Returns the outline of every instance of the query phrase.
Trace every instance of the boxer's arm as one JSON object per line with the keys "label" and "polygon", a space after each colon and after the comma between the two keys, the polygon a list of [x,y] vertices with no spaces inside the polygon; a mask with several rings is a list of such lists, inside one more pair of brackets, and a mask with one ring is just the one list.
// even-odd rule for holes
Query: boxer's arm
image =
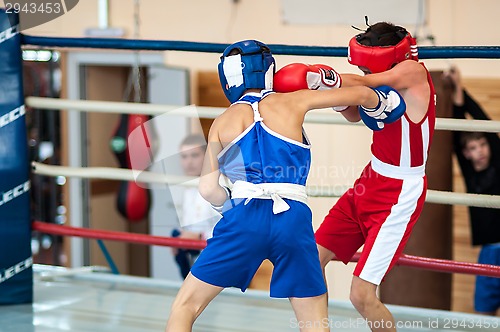
{"label": "boxer's arm", "polygon": [[292,94],[295,100],[293,101],[308,110],[313,109],[329,107],[340,105],[360,105],[357,116],[349,112],[347,116],[345,116],[348,121],[357,121],[359,116],[368,127],[373,130],[380,130],[384,128],[384,123],[391,123],[400,118],[407,108],[404,101],[397,91],[387,86],[383,86],[376,88],[370,88],[363,86],[356,86],[337,89],[322,91],[301,90]]}
{"label": "boxer's arm", "polygon": [[410,60],[412,61],[404,61],[398,64],[393,68],[387,71],[379,73],[366,75],[364,76],[353,74],[341,74],[343,87],[361,85],[373,87],[384,85],[390,86],[397,90],[401,90],[410,88],[420,84],[427,84],[427,73],[424,67],[416,61]]}
{"label": "boxer's arm", "polygon": [[208,138],[208,142],[203,165],[202,172],[199,183],[199,191],[202,197],[210,203],[215,208],[221,207],[228,197],[228,193],[226,189],[220,186],[219,181],[220,174],[217,156],[222,150],[222,146],[219,139],[218,132],[218,126],[219,128],[217,118],[210,129]]}
{"label": "boxer's arm", "polygon": [[356,86],[354,87],[350,87],[327,90],[302,90],[291,93],[292,102],[298,105],[307,112],[309,110],[325,108],[346,105],[350,106],[361,105],[367,108],[375,108],[379,103],[379,97],[372,89],[362,86]]}

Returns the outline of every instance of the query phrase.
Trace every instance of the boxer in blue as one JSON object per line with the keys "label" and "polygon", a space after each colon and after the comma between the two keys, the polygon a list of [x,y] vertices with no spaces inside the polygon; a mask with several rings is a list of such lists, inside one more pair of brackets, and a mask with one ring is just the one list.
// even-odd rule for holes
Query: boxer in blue
{"label": "boxer in blue", "polygon": [[[289,298],[301,331],[329,331],[326,290],[314,237],[311,212],[308,206],[305,186],[311,162],[310,144],[302,126],[306,113],[312,109],[345,105],[361,105],[374,114],[388,113],[404,106],[404,102],[397,105],[372,89],[364,86],[341,88],[340,76],[333,70],[313,67],[306,73],[308,85],[303,90],[287,93],[275,93],[272,89],[275,70],[275,61],[268,47],[259,41],[248,40],[230,45],[223,53],[219,67],[221,86],[232,105],[213,122],[208,138],[208,145],[199,189],[202,196],[223,214],[205,248],[187,276],[172,306],[166,331],[175,332],[191,331],[194,322],[211,300],[227,287],[238,287],[244,292],[264,258],[269,259],[274,266],[270,289],[270,297]],[[233,183],[232,191],[219,185],[219,178],[222,173]],[[280,86],[286,86],[288,76],[280,77]]]}

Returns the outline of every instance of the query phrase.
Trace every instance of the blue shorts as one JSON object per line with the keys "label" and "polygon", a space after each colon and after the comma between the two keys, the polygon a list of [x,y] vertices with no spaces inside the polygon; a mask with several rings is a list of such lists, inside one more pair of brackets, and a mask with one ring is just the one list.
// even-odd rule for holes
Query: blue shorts
{"label": "blue shorts", "polygon": [[[474,304],[476,312],[485,312],[483,313],[496,312],[499,307],[500,309],[500,278],[477,276],[476,281],[475,297]],[[481,250],[479,256],[478,263],[483,264],[487,264],[500,266],[500,244],[493,244],[491,245],[484,245]]]}
{"label": "blue shorts", "polygon": [[307,205],[296,201],[286,200],[290,206],[290,210],[274,215],[272,211],[272,200],[262,199],[252,199],[247,205],[239,204],[224,213],[223,217],[214,228],[213,235],[207,242],[207,246],[201,253],[190,272],[197,278],[207,283],[221,287],[238,287],[244,292],[264,259],[269,259],[274,266],[270,287],[270,296],[279,298],[294,297],[309,297],[318,296],[327,292],[320,264],[312,226],[312,213]]}

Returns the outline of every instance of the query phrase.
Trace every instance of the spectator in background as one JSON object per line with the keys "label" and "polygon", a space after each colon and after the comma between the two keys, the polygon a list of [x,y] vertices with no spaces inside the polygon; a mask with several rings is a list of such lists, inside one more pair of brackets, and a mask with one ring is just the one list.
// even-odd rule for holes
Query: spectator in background
{"label": "spectator in background", "polygon": [[[500,195],[500,139],[496,133],[465,132],[454,132],[454,148],[465,182],[468,193],[496,195]],[[484,264],[500,265],[500,209],[469,207],[472,239],[472,245],[478,245],[482,246],[479,256],[478,262]],[[460,73],[456,67],[453,67],[444,75],[450,79],[454,86],[453,99],[453,110],[455,118],[465,119],[468,113],[473,119],[482,120],[491,120],[488,116],[474,99],[467,93],[462,84]],[[474,305],[476,312],[489,315],[495,315],[500,305],[500,278],[477,276],[476,283]]]}
{"label": "spectator in background", "polygon": [[[205,240],[211,237],[213,228],[220,217],[214,211],[209,203],[200,195],[197,187],[186,187],[183,194],[182,207],[180,219],[182,228],[172,230],[172,236],[181,238],[190,239]],[[201,135],[197,134],[193,134],[186,137],[181,143],[179,148],[180,152],[181,166],[185,176],[199,177],[201,174],[206,148],[206,139]],[[200,253],[200,250],[171,248],[183,279],[187,276],[194,262]]]}

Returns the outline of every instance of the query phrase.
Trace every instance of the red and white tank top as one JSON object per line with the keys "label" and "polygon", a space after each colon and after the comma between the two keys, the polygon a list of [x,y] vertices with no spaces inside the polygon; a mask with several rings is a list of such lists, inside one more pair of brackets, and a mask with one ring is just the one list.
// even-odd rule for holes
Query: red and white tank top
{"label": "red and white tank top", "polygon": [[429,72],[427,71],[428,82],[430,87],[430,95],[427,113],[421,121],[417,123],[412,122],[409,118],[406,113],[398,120],[390,124],[386,124],[383,130],[373,132],[373,142],[371,146],[371,150],[374,157],[383,163],[404,168],[409,167],[425,167],[426,162],[434,131],[435,123],[436,93]]}

